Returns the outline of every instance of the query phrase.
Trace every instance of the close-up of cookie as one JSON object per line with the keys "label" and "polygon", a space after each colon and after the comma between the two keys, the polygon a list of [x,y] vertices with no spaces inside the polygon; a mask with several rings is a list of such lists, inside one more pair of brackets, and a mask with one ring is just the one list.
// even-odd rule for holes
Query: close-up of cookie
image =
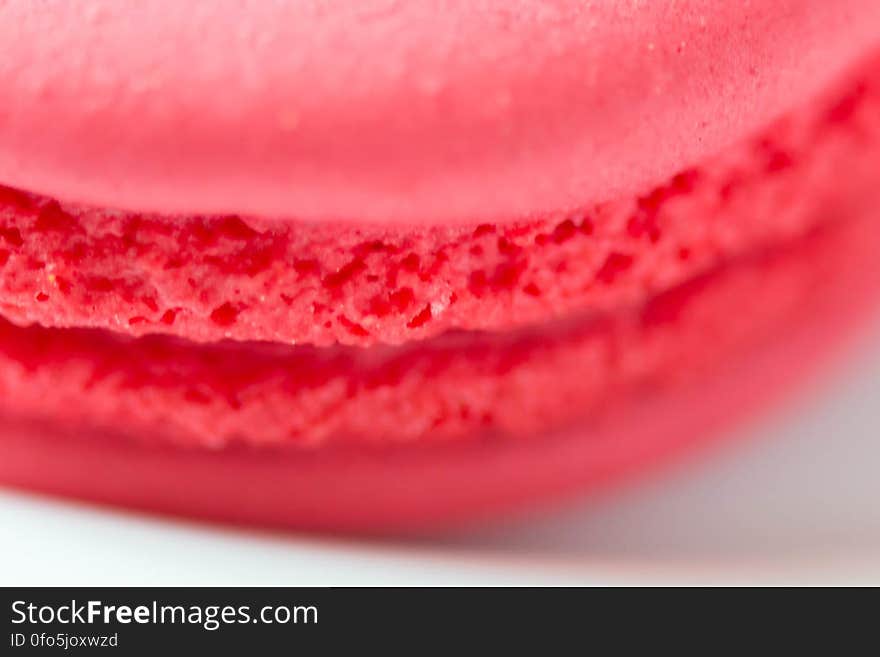
{"label": "close-up of cookie", "polygon": [[0,446],[0,484],[126,507],[223,521],[335,531],[377,531],[429,527],[482,518],[601,488],[708,443],[811,381],[868,321],[880,296],[880,4],[873,0],[676,1],[284,2],[212,2],[0,1]]}

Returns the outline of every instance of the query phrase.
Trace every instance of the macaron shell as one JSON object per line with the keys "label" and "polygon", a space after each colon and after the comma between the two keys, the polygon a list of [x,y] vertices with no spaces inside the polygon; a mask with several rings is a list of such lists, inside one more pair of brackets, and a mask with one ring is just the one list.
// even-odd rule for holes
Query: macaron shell
{"label": "macaron shell", "polygon": [[764,0],[746,3],[694,0],[671,2],[542,1],[398,2],[383,0],[272,3],[228,0],[206,3],[148,0],[129,5],[110,0],[10,0],[0,5],[0,183],[69,200],[138,211],[238,213],[304,219],[416,224],[510,220],[605,200],[644,188],[749,133],[818,90],[880,37],[880,5],[874,0]]}
{"label": "macaron shell", "polygon": [[[794,328],[786,338],[748,355],[734,366],[681,393],[661,395],[631,408],[601,428],[561,431],[538,443],[447,445],[364,451],[345,449],[309,453],[239,448],[213,452],[131,442],[112,435],[84,435],[63,427],[5,425],[0,433],[0,484],[91,502],[221,522],[338,532],[388,533],[434,530],[454,524],[483,521],[579,495],[595,495],[638,474],[652,471],[687,452],[693,458],[754,416],[808,388],[863,328],[867,306],[842,304],[840,297],[812,322]],[[847,295],[863,300],[868,287],[857,284]],[[876,302],[876,289],[868,296]]]}
{"label": "macaron shell", "polygon": [[[4,417],[0,434],[0,483],[102,503],[221,521],[339,531],[385,531],[424,528],[492,516],[581,491],[598,491],[609,484],[717,439],[739,423],[802,388],[866,325],[866,318],[877,310],[880,230],[875,208],[862,206],[857,217],[839,223],[827,235],[776,255],[782,277],[819,258],[828,266],[805,304],[764,343],[726,360],[726,364],[687,384],[647,388],[598,421],[545,432],[531,440],[481,441],[386,446],[329,445],[319,450],[231,445],[223,449],[189,448],[158,441],[153,434],[138,440],[111,430],[90,430],[63,420]],[[769,307],[741,305],[733,309],[728,321],[746,326]],[[757,276],[776,278],[776,267]]]}

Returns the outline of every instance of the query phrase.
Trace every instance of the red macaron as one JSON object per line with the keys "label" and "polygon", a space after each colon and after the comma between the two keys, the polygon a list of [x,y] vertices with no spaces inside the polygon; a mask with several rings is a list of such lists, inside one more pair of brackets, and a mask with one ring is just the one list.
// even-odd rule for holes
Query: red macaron
{"label": "red macaron", "polygon": [[[756,3],[740,25],[724,2],[684,2],[676,11],[612,9],[571,2],[458,10],[430,28],[431,3],[379,12],[338,6],[316,14],[294,2],[248,8],[226,1],[203,12],[155,0],[134,8],[96,1],[76,27],[64,21],[77,3],[9,3],[0,14],[0,32],[18,66],[0,66],[0,482],[88,499],[225,520],[326,529],[378,530],[476,517],[606,482],[702,441],[791,389],[839,347],[871,308],[878,281],[880,146],[880,10],[871,1]],[[791,61],[784,45],[798,44],[803,57]],[[78,56],[59,60],[53,53],[74,48]]]}

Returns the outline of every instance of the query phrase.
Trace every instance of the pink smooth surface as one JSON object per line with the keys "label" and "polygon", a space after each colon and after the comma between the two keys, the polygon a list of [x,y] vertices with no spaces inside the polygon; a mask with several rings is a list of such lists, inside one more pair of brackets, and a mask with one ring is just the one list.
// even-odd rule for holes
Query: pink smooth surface
{"label": "pink smooth surface", "polygon": [[188,3],[168,0],[121,3],[112,0],[0,1],[0,183],[68,200],[129,209],[173,213],[216,212],[285,217],[416,224],[513,219],[577,207],[639,190],[750,132],[812,94],[880,39],[880,4],[875,0],[763,0],[746,3],[703,0],[660,2],[481,0],[477,2],[397,2],[393,0]]}

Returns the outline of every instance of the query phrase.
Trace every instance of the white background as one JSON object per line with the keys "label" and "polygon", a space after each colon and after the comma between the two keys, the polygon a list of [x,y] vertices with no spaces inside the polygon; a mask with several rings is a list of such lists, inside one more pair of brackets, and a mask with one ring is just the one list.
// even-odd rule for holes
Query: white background
{"label": "white background", "polygon": [[880,339],[875,339],[841,368],[830,383],[747,431],[746,440],[732,440],[697,462],[683,463],[607,497],[491,527],[408,541],[358,541],[273,532],[252,532],[105,510],[0,490],[0,584],[185,585],[478,584],[656,584],[695,583],[880,584]]}

